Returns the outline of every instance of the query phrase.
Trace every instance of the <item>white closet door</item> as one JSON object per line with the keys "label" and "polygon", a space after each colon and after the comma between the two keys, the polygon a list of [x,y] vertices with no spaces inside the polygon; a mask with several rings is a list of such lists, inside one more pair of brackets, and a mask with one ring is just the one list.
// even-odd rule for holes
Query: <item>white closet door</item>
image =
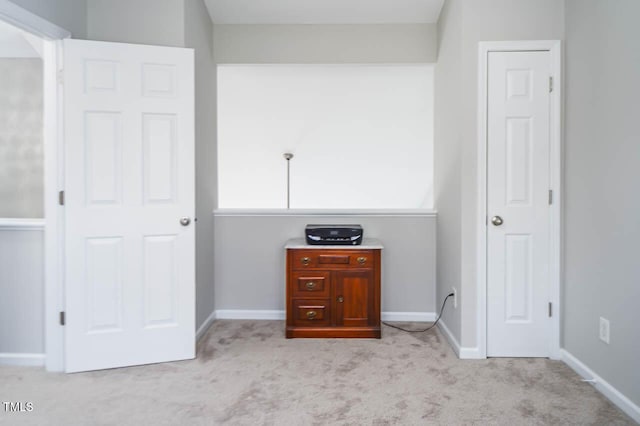
{"label": "white closet door", "polygon": [[490,52],[488,64],[488,206],[487,356],[548,357],[550,352],[551,321],[548,315],[550,267],[550,208],[548,199],[550,147],[550,106],[549,77],[551,73],[551,59],[549,51],[531,51],[527,52]]}

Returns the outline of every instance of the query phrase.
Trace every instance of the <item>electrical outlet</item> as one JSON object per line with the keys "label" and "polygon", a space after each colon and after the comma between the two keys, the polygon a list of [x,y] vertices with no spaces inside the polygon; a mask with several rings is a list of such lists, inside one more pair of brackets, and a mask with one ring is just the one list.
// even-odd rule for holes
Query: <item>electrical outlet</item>
{"label": "electrical outlet", "polygon": [[608,344],[610,343],[610,324],[609,320],[602,317],[600,317],[599,328],[599,339]]}
{"label": "electrical outlet", "polygon": [[457,291],[455,287],[452,287],[453,299],[453,307],[457,309]]}

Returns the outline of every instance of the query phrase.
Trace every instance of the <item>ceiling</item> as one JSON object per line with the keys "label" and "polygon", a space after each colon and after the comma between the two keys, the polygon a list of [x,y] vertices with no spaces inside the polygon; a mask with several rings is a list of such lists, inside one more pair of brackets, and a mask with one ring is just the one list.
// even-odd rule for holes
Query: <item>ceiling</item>
{"label": "ceiling", "polygon": [[433,23],[437,22],[444,0],[204,0],[214,23],[219,24],[365,24],[388,23]]}

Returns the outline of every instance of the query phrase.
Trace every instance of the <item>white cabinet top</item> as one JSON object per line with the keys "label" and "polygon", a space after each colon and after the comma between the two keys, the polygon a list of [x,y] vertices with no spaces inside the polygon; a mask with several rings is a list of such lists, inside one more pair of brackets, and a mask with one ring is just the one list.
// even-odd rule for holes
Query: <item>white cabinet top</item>
{"label": "white cabinet top", "polygon": [[287,241],[285,245],[285,249],[352,249],[356,250],[361,249],[383,249],[384,247],[380,241],[376,239],[364,238],[362,244],[358,245],[311,245],[307,244],[304,238],[295,238]]}

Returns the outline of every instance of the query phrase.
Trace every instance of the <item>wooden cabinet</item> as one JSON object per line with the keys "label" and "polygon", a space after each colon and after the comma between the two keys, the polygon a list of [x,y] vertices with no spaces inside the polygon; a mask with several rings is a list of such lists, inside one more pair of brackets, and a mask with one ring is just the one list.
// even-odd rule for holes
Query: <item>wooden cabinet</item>
{"label": "wooden cabinet", "polygon": [[301,244],[291,244],[296,248],[287,248],[286,329],[286,338],[307,337],[352,337],[381,338],[380,315],[380,270],[381,248],[362,248],[362,246],[339,248],[323,248],[319,246],[305,246]]}

